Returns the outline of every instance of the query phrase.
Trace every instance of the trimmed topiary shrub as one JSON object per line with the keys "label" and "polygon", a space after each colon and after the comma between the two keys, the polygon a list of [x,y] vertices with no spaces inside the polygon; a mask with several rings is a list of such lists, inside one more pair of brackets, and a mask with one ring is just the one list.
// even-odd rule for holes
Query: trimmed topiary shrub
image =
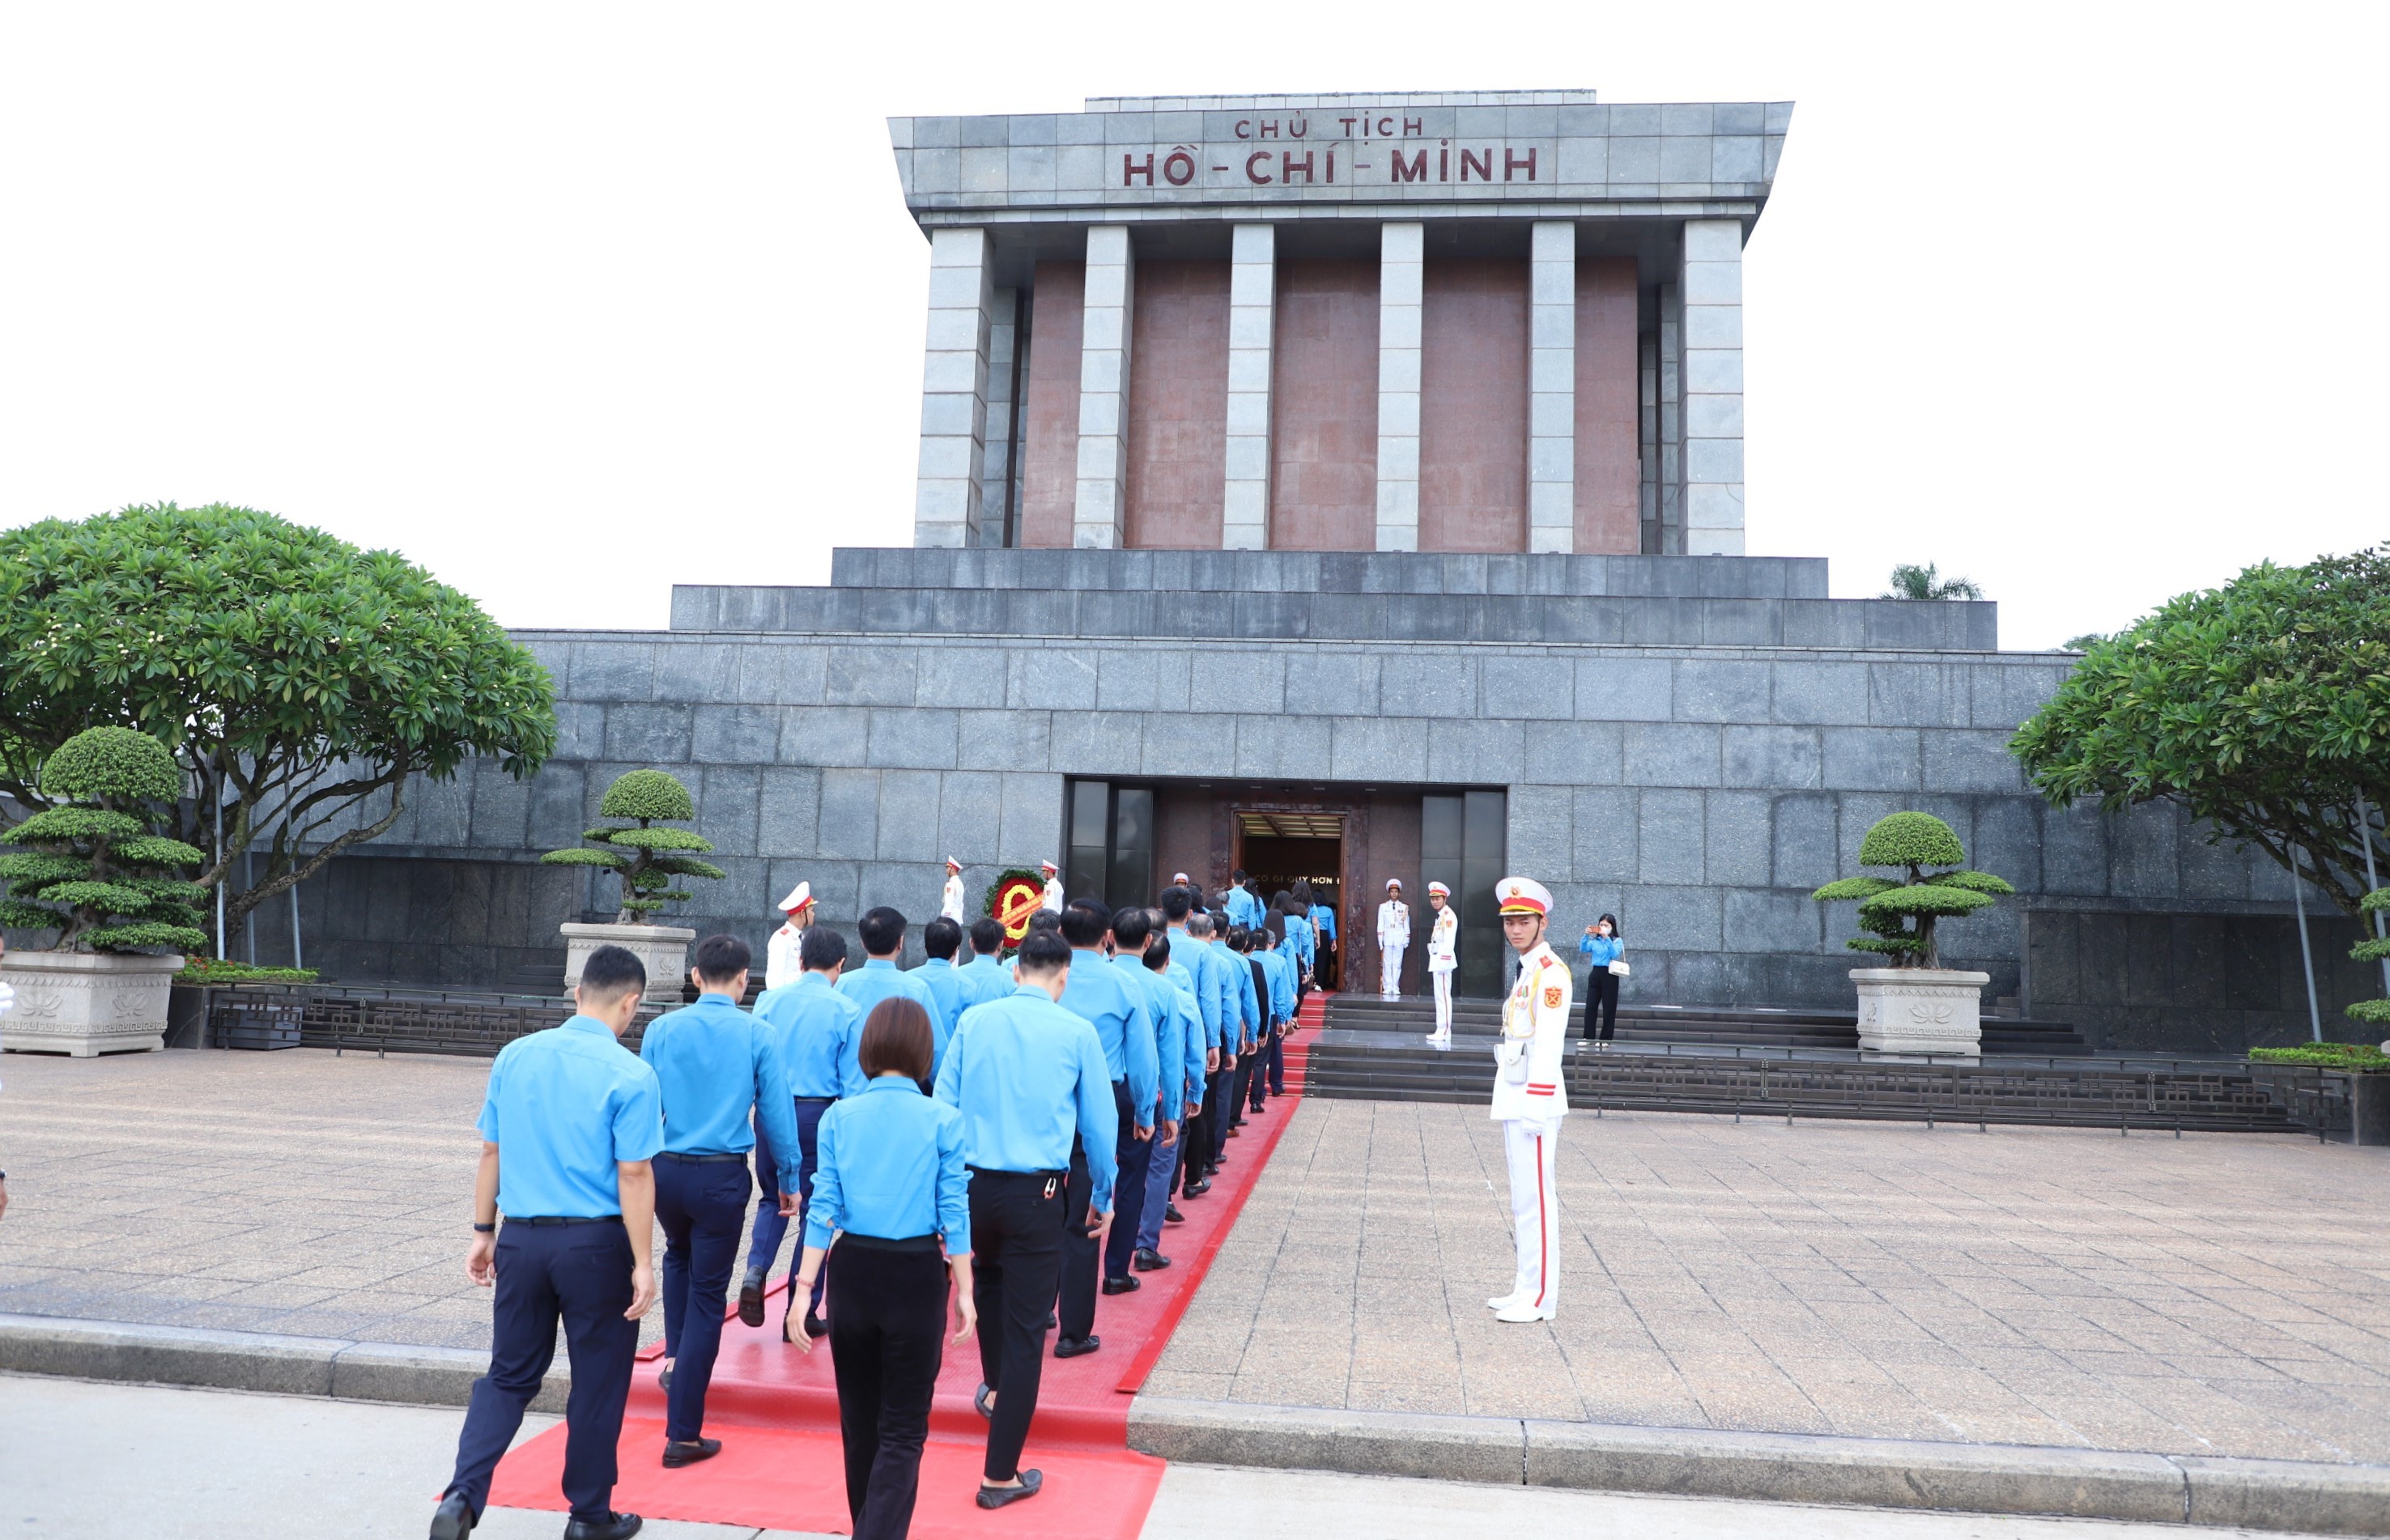
{"label": "trimmed topiary shrub", "polygon": [[[2004,879],[1964,868],[1965,853],[1954,831],[1941,819],[1920,812],[1901,812],[1878,820],[1861,841],[1860,865],[1904,869],[1907,880],[1864,876],[1839,879],[1816,890],[1812,898],[1821,902],[1859,902],[1858,921],[1870,934],[1847,941],[1849,949],[1889,956],[1899,968],[1939,969],[1936,920],[1971,915],[2015,890]],[[1958,868],[1929,872],[1933,866]]]}
{"label": "trimmed topiary shrub", "polygon": [[673,878],[724,879],[722,868],[695,857],[713,849],[711,842],[691,830],[653,827],[660,822],[693,821],[695,805],[687,789],[670,774],[651,769],[628,772],[610,786],[601,804],[601,816],[630,821],[591,828],[583,837],[596,848],[578,847],[547,853],[541,857],[544,864],[603,867],[621,874],[622,898],[615,924],[650,924],[652,913],[671,902],[687,901],[690,892],[671,887]]}
{"label": "trimmed topiary shrub", "polygon": [[194,956],[187,958],[185,966],[173,978],[173,983],[185,985],[224,985],[242,983],[304,983],[316,982],[320,976],[317,969],[252,965],[238,961]]}
{"label": "trimmed topiary shrub", "polygon": [[2335,1043],[2314,1043],[2292,1046],[2251,1048],[2248,1055],[2252,1061],[2311,1066],[2358,1072],[2390,1072],[2390,1056],[2376,1046]]}
{"label": "trimmed topiary shrub", "polygon": [[[2353,1003],[2345,1007],[2345,1014],[2355,1020],[2373,1025],[2390,1025],[2390,999],[2374,999]],[[2355,960],[2378,962],[2390,956],[2390,939],[2374,938],[2364,941],[2351,950],[2350,956]],[[2359,910],[2369,916],[2390,913],[2390,888],[2371,890],[2360,899]]]}
{"label": "trimmed topiary shrub", "polygon": [[56,950],[109,953],[205,946],[208,937],[198,926],[205,891],[175,874],[205,860],[200,851],[154,831],[181,793],[183,777],[168,750],[154,738],[125,727],[89,727],[63,742],[42,765],[42,791],[52,805],[8,830],[9,842],[30,848],[0,856],[0,878],[9,895],[0,901],[0,926],[58,931]]}

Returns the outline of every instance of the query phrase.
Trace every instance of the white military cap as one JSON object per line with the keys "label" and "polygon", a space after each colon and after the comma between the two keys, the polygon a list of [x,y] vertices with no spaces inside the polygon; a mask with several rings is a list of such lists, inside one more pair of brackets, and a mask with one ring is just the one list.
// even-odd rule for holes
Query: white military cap
{"label": "white military cap", "polygon": [[1386,883],[1386,889],[1391,890],[1399,889],[1402,885],[1399,879],[1390,878]]}
{"label": "white military cap", "polygon": [[1175,885],[1187,885],[1190,879],[1188,873],[1181,871],[1174,874],[1172,880]]}
{"label": "white military cap", "polygon": [[946,859],[946,864],[949,867],[960,871],[963,864],[950,854]]}
{"label": "white military cap", "polygon": [[1505,877],[1497,883],[1497,892],[1501,915],[1530,914],[1540,918],[1548,917],[1553,901],[1548,890],[1534,879],[1519,877]]}
{"label": "white military cap", "polygon": [[1450,889],[1441,881],[1431,881],[1428,885],[1426,891],[1430,895],[1438,895],[1450,896]]}
{"label": "white military cap", "polygon": [[792,913],[813,902],[809,881],[800,881],[781,902],[779,905],[783,912]]}
{"label": "white military cap", "polygon": [[1055,874],[1059,869],[1054,863],[1049,860],[1041,860],[1039,865],[1042,871],[1048,874]]}

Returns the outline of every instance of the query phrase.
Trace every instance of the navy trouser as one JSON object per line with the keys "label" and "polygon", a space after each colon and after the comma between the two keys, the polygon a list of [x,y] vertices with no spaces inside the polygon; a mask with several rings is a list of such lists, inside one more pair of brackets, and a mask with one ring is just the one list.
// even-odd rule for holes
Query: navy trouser
{"label": "navy trouser", "polygon": [[1125,1082],[1116,1082],[1114,1087],[1119,1123],[1115,1152],[1116,1167],[1113,1218],[1103,1254],[1103,1275],[1109,1278],[1127,1278],[1141,1226],[1159,1124],[1154,1106],[1142,1109],[1141,1119],[1153,1130],[1146,1138],[1136,1137],[1137,1117],[1132,1116]]}
{"label": "navy trouser", "polygon": [[[759,1195],[746,1268],[746,1276],[760,1280],[769,1275],[792,1220],[778,1213],[777,1161],[760,1119],[755,1123],[754,1163]],[[819,1122],[835,1098],[798,1097],[794,1104],[801,1155],[800,1197],[808,1203],[817,1164],[817,1134]],[[828,1268],[816,1277],[810,1304],[817,1313],[824,1292]],[[802,1210],[797,1221],[802,1238]]]}
{"label": "navy trouser", "polygon": [[1091,1212],[1092,1180],[1083,1148],[1075,1143],[1066,1194],[1058,1314],[1060,1335],[1065,1341],[1084,1338],[1093,1331],[1099,1276],[1125,1277],[1135,1243],[1135,1230],[1142,1213],[1145,1177],[1151,1147],[1150,1139],[1137,1139],[1125,1081],[1112,1083],[1119,1127],[1115,1145],[1116,1169],[1111,1238],[1120,1238],[1124,1225],[1129,1229],[1125,1248],[1118,1250],[1117,1272],[1113,1270],[1114,1241],[1108,1240],[1103,1248],[1086,1230]]}
{"label": "navy trouser", "polygon": [[504,1225],[496,1243],[492,1356],[489,1372],[473,1384],[448,1493],[461,1494],[478,1517],[487,1503],[492,1472],[518,1432],[525,1409],[538,1393],[553,1357],[559,1322],[569,1347],[572,1369],[567,1408],[568,1430],[561,1489],[575,1517],[594,1521],[607,1518],[618,1472],[616,1453],[638,1341],[638,1323],[623,1318],[632,1300],[633,1255],[625,1227],[619,1218],[543,1225],[517,1219]]}
{"label": "navy trouser", "polygon": [[1211,1145],[1207,1168],[1217,1168],[1224,1157],[1228,1130],[1233,1123],[1236,1107],[1235,1063],[1237,1056],[1232,1050],[1224,1050],[1224,1068],[1208,1075],[1206,1116]]}
{"label": "navy trouser", "polygon": [[1268,1093],[1274,1097],[1285,1095],[1284,1079],[1284,1039],[1282,1034],[1273,1036],[1265,1052],[1266,1060]]}
{"label": "navy trouser", "polygon": [[1244,1120],[1244,1112],[1252,1103],[1254,1072],[1262,1059],[1262,1050],[1258,1047],[1252,1052],[1240,1055],[1234,1072],[1229,1112],[1230,1126],[1240,1126]]}
{"label": "navy trouser", "polygon": [[654,1161],[657,1218],[667,1238],[660,1281],[664,1311],[666,1353],[674,1361],[673,1381],[668,1393],[667,1440],[690,1443],[700,1436],[706,1395],[720,1343],[729,1277],[735,1265],[751,1184],[744,1159],[682,1158],[662,1153]]}

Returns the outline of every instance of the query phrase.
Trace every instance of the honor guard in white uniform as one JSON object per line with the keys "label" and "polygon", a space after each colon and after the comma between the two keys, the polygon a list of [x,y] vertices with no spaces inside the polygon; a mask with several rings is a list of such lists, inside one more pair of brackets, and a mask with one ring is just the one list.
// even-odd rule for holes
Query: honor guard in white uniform
{"label": "honor guard in white uniform", "polygon": [[1502,1322],[1548,1321],[1556,1315],[1558,1275],[1557,1136],[1567,1110],[1562,1067],[1573,982],[1570,969],[1548,947],[1544,935],[1552,896],[1542,885],[1525,878],[1505,877],[1496,888],[1504,936],[1519,956],[1518,978],[1506,1000],[1490,1115],[1503,1123],[1516,1246],[1516,1268],[1512,1291],[1486,1301]]}
{"label": "honor guard in white uniform", "polygon": [[795,984],[802,971],[801,948],[803,936],[813,917],[815,901],[808,882],[799,882],[778,905],[787,917],[786,923],[770,937],[767,944],[765,989],[775,989]]}
{"label": "honor guard in white uniform", "polygon": [[1389,896],[1378,908],[1376,936],[1381,954],[1381,993],[1383,997],[1394,998],[1399,995],[1402,962],[1410,939],[1410,920],[1407,906],[1401,901],[1402,886],[1398,879],[1390,879],[1385,885]]}
{"label": "honor guard in white uniform", "polygon": [[962,865],[951,855],[946,858],[947,874],[942,898],[941,916],[963,926],[969,925],[965,916],[965,890],[961,876]]}
{"label": "honor guard in white uniform", "polygon": [[1430,1041],[1440,1048],[1449,1048],[1452,1019],[1451,982],[1457,961],[1458,916],[1451,905],[1449,887],[1439,881],[1430,882],[1427,891],[1434,914],[1428,943],[1428,969],[1433,985],[1435,1009],[1435,1031],[1430,1034]]}
{"label": "honor guard in white uniform", "polygon": [[1041,861],[1040,869],[1046,880],[1040,906],[1045,910],[1060,914],[1065,906],[1064,890],[1058,877],[1058,867],[1050,861]]}

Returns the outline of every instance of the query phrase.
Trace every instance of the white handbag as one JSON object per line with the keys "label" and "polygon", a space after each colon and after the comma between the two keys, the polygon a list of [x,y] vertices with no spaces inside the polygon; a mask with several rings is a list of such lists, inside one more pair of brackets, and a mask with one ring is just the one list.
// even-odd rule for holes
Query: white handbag
{"label": "white handbag", "polygon": [[1614,976],[1625,978],[1630,975],[1630,966],[1623,959],[1614,959],[1607,965],[1608,971]]}

